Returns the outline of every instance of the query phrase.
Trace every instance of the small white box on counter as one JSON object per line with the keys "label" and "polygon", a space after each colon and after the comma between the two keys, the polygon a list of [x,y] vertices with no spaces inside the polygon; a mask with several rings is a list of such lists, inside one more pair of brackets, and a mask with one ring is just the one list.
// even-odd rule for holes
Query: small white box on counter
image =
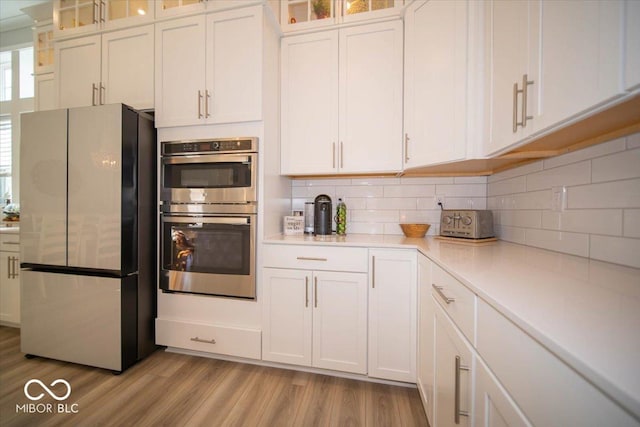
{"label": "small white box on counter", "polygon": [[304,230],[304,216],[284,216],[284,235],[290,235],[303,234]]}

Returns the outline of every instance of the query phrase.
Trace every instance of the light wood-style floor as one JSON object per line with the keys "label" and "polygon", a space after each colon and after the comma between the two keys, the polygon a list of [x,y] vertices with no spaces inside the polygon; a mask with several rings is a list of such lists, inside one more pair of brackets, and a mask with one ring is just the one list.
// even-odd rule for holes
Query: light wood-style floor
{"label": "light wood-style floor", "polygon": [[[294,371],[170,353],[159,350],[118,376],[105,370],[40,358],[26,359],[20,351],[18,328],[0,327],[0,426],[270,426],[427,426],[427,421],[416,389],[372,383]],[[65,402],[68,408],[77,403],[77,414],[52,413],[34,414],[16,413],[16,406],[31,402],[24,395],[24,384],[34,377],[47,385],[60,377],[71,383],[72,393]],[[38,403],[50,403],[57,409],[58,402],[47,394]],[[35,383],[29,389],[32,395],[42,392]],[[57,385],[52,390],[64,392],[64,386]]]}

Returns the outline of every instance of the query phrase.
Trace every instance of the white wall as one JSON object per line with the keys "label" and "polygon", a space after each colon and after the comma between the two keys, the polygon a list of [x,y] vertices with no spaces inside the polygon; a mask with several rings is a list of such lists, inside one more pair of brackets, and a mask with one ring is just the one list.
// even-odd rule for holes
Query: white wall
{"label": "white wall", "polygon": [[439,235],[440,208],[436,205],[436,195],[445,195],[444,207],[450,209],[486,209],[487,177],[439,177],[437,178],[386,178],[292,180],[292,206],[294,210],[303,210],[304,202],[311,201],[319,194],[328,194],[332,199],[334,210],[340,197],[344,200],[347,206],[347,233],[384,234],[403,234],[398,224],[402,222],[431,224],[428,235]]}
{"label": "white wall", "polygon": [[[640,133],[503,172],[488,178],[487,207],[493,211],[497,235],[503,240],[640,268]],[[552,210],[552,188],[566,186],[567,201],[566,209],[559,211]]]}

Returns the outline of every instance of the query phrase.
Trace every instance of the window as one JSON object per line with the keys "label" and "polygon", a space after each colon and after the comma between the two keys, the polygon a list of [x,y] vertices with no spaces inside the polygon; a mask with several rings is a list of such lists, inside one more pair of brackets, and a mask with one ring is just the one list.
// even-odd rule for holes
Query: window
{"label": "window", "polygon": [[24,112],[33,111],[34,83],[34,59],[33,46],[26,46],[22,45],[0,52],[0,205],[4,205],[6,199],[9,198],[13,201],[19,201],[18,163],[20,132],[20,114]]}

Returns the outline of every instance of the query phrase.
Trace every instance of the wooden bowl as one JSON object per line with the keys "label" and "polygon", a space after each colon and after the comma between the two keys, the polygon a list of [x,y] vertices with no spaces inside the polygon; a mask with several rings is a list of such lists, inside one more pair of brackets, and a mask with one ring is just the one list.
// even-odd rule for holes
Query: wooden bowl
{"label": "wooden bowl", "polygon": [[399,224],[405,236],[413,238],[413,237],[420,238],[424,237],[430,227],[430,224],[419,224],[414,223],[410,224]]}

